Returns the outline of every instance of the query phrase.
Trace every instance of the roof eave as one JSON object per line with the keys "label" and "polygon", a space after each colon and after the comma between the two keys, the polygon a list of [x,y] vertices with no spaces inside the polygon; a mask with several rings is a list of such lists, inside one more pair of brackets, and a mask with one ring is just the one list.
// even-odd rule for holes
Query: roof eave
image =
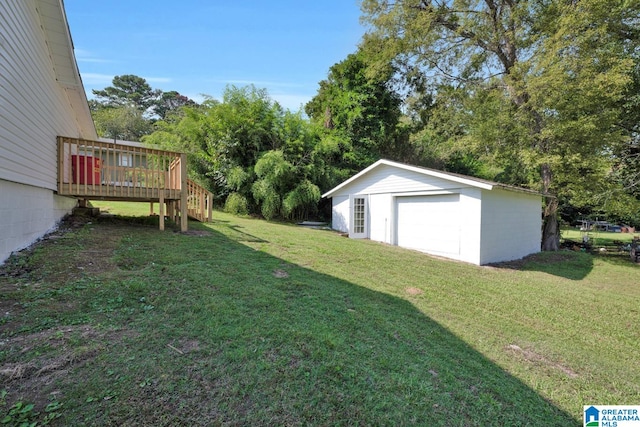
{"label": "roof eave", "polygon": [[60,41],[47,43],[52,58],[56,80],[67,94],[70,103],[76,114],[76,119],[82,137],[88,139],[95,139],[98,135],[90,111],[86,94],[75,56],[73,43],[64,7],[63,0],[40,0],[37,7],[45,34],[48,40],[56,40]]}
{"label": "roof eave", "polygon": [[360,172],[322,195],[322,198],[330,197],[338,191],[361,177],[381,165],[386,165],[412,171],[424,175],[433,176],[442,179],[455,182],[473,187],[489,190],[493,189],[494,185],[485,182],[481,182],[470,178],[466,178],[446,173],[424,168],[417,167],[401,163],[390,161],[385,159],[381,159],[371,165]]}

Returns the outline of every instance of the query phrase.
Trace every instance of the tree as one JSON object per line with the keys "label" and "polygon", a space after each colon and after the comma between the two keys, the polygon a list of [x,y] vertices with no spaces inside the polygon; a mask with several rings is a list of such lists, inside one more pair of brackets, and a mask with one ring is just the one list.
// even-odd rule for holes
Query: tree
{"label": "tree", "polygon": [[630,191],[633,196],[640,200],[640,51],[635,53],[635,65],[633,73],[633,82],[628,88],[627,92],[622,101],[622,111],[621,126],[627,138],[619,145],[615,151],[615,161],[614,176],[619,179],[624,187]]}
{"label": "tree", "polygon": [[[536,180],[528,184],[546,193],[541,248],[545,250],[557,250],[559,239],[557,213],[560,200],[570,199],[589,183],[602,178],[607,168],[607,152],[623,138],[618,125],[619,103],[630,80],[632,63],[624,43],[637,43],[636,24],[640,5],[636,2],[595,0],[562,1],[462,0],[399,0],[393,3],[383,0],[363,0],[363,12],[372,29],[365,37],[364,48],[377,58],[373,71],[383,70],[392,62],[407,79],[419,74],[427,78],[435,86],[453,86],[465,92],[471,100],[487,96],[494,101],[487,105],[497,113],[489,123],[469,119],[488,106],[475,101],[471,115],[467,115],[460,138],[496,153],[516,154],[529,177],[536,171]],[[499,125],[508,127],[506,134],[501,133]],[[487,124],[495,129],[490,133]]]}
{"label": "tree", "polygon": [[155,104],[160,96],[161,91],[152,89],[145,79],[141,77],[133,75],[123,75],[119,76],[115,76],[112,81],[112,85],[102,90],[93,90],[92,92],[103,106],[113,107],[132,106],[144,113]]}
{"label": "tree", "polygon": [[174,113],[182,107],[188,106],[192,107],[196,105],[196,102],[176,91],[171,91],[167,92],[162,92],[158,98],[154,103],[153,108],[153,112],[162,120],[166,119],[169,114]]}
{"label": "tree", "polygon": [[394,70],[390,67],[386,68],[384,73],[372,77],[367,75],[367,59],[364,52],[360,51],[349,55],[346,59],[332,66],[329,71],[328,78],[320,82],[318,93],[305,107],[306,114],[317,123],[321,123],[328,131],[328,137],[340,141],[340,150],[335,153],[341,157],[334,160],[351,171],[360,170],[382,157],[403,161],[407,155],[404,144],[407,140],[406,135],[401,132],[400,123],[402,98],[390,88]]}
{"label": "tree", "polygon": [[99,134],[104,137],[138,141],[141,137],[150,133],[154,123],[158,117],[164,120],[184,107],[188,106],[195,107],[197,103],[175,91],[164,92],[156,89],[152,89],[145,79],[134,75],[115,76],[112,81],[113,85],[101,90],[92,90],[97,99],[89,99],[89,106]]}
{"label": "tree", "polygon": [[101,108],[91,113],[98,132],[100,136],[113,139],[114,141],[118,139],[133,141],[139,141],[141,137],[151,132],[151,124],[148,120],[144,118],[141,111],[131,106],[123,106],[119,107],[111,107]]}
{"label": "tree", "polygon": [[299,219],[316,213],[320,190],[316,182],[324,182],[327,178],[325,171],[325,156],[317,150],[319,138],[318,130],[301,116],[284,110],[270,99],[266,90],[249,86],[242,88],[230,86],[225,89],[222,101],[208,99],[200,106],[184,107],[182,116],[176,121],[158,121],[156,132],[145,138],[145,142],[157,143],[166,148],[187,152],[189,156],[190,175],[207,186],[220,199],[226,199],[225,208],[234,213],[260,213],[266,218],[282,218]]}

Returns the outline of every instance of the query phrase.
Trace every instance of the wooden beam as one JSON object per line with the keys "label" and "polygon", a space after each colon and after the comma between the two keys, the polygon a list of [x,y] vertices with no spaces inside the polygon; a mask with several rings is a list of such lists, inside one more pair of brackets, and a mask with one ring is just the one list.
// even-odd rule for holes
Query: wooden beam
{"label": "wooden beam", "polygon": [[181,191],[180,193],[181,197],[180,201],[181,227],[181,231],[184,232],[188,230],[188,209],[187,202],[188,198],[187,177],[187,154],[180,154],[180,171]]}
{"label": "wooden beam", "polygon": [[213,194],[211,193],[207,193],[207,201],[208,213],[207,222],[212,222],[212,216]]}
{"label": "wooden beam", "polygon": [[165,229],[164,218],[165,201],[164,200],[164,192],[162,189],[159,193],[159,227],[161,231]]}
{"label": "wooden beam", "polygon": [[64,145],[61,137],[59,135],[57,138],[57,145],[58,151],[57,149],[58,171],[58,178],[57,187],[59,192],[63,191],[64,181]]}

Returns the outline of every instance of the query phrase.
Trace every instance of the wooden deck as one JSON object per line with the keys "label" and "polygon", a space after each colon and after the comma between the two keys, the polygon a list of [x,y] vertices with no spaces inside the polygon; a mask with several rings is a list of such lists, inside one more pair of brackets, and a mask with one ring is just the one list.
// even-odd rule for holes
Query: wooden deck
{"label": "wooden deck", "polygon": [[187,162],[186,154],[144,147],[64,137],[58,137],[58,194],[86,200],[106,200],[150,202],[153,214],[153,203],[159,203],[160,229],[164,229],[164,216],[167,212],[180,226],[182,231],[188,230],[188,216],[203,222],[209,222],[212,218],[212,194],[202,187],[187,178],[186,166]]}

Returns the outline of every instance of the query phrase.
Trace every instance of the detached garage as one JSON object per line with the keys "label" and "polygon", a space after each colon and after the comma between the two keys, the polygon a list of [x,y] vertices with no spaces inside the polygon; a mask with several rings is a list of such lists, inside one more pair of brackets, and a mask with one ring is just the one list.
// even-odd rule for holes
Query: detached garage
{"label": "detached garage", "polygon": [[349,234],[350,238],[366,238],[453,259],[480,265],[517,259],[539,251],[541,238],[542,195],[534,191],[479,179],[385,160],[380,160],[323,195],[332,198],[332,228]]}

